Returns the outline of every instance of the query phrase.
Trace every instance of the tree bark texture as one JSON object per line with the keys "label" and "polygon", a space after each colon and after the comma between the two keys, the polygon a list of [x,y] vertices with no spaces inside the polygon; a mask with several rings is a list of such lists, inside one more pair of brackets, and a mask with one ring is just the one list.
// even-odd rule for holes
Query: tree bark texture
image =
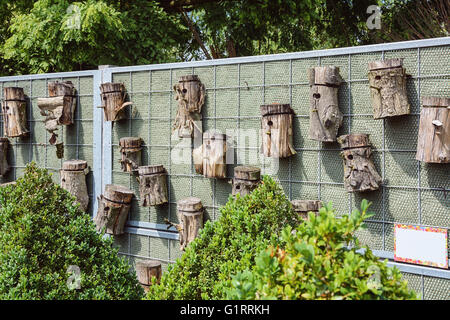
{"label": "tree bark texture", "polygon": [[205,101],[206,93],[205,86],[201,82],[197,75],[188,75],[186,76],[181,76],[178,83],[174,85],[175,94],[175,98],[178,102],[178,108],[174,125],[173,126],[173,131],[177,131],[180,138],[187,137],[192,137],[196,135],[200,137],[202,136],[202,128],[201,124],[202,118],[201,112]]}
{"label": "tree bark texture", "polygon": [[138,137],[124,137],[119,140],[119,143],[121,155],[121,160],[120,160],[122,171],[127,172],[131,172],[136,171],[141,164],[141,161],[142,139]]}
{"label": "tree bark texture", "polygon": [[132,104],[132,102],[125,102],[126,94],[125,87],[123,83],[104,83],[100,85],[101,95],[103,105],[101,106],[104,110],[105,121],[116,121],[125,118],[125,107]]}
{"label": "tree bark texture", "polygon": [[450,163],[450,98],[428,97],[423,97],[422,102],[423,107],[420,114],[419,133],[417,147],[416,159],[423,162],[432,163]]}
{"label": "tree bark texture", "polygon": [[294,113],[289,104],[272,104],[270,105],[261,105],[260,109],[262,116],[261,122],[262,136],[262,152],[266,157],[283,158],[296,154],[296,152],[293,146],[293,131],[292,127],[293,115]]}
{"label": "tree bark texture", "polygon": [[138,168],[139,177],[140,199],[140,205],[146,207],[159,205],[168,202],[168,194],[167,173],[165,169],[162,165],[157,165],[155,166],[142,166]]}
{"label": "tree bark texture", "polygon": [[149,288],[152,284],[152,279],[156,277],[156,283],[159,284],[162,275],[162,271],[161,262],[156,260],[146,260],[144,261],[140,261],[136,263],[136,274],[139,282],[146,292],[148,292]]}
{"label": "tree bark texture", "polygon": [[344,165],[344,187],[349,192],[361,192],[377,190],[382,182],[382,178],[378,173],[374,164],[371,159],[372,152],[369,142],[368,135],[364,134],[350,134],[338,137],[337,141],[341,146],[343,150],[341,153]]}
{"label": "tree bark texture", "polygon": [[104,194],[99,196],[98,201],[99,204],[97,214],[94,219],[97,229],[99,232],[105,228],[105,233],[116,235],[124,234],[124,226],[131,206],[131,202],[133,195],[132,191],[122,186],[109,184],[106,185]]}
{"label": "tree bark texture", "polygon": [[4,135],[7,137],[17,137],[24,136],[28,134],[27,124],[26,109],[27,104],[23,88],[17,87],[5,87],[3,90],[3,99],[2,110],[4,122]]}
{"label": "tree bark texture", "polygon": [[310,86],[310,122],[309,135],[310,139],[325,142],[335,142],[339,127],[342,126],[343,116],[339,109],[338,100],[338,91],[339,87],[343,81],[339,73],[339,68],[334,66],[328,66],[324,67],[317,67],[308,69],[309,82]]}
{"label": "tree bark texture", "polygon": [[177,205],[178,217],[180,224],[174,226],[179,231],[180,241],[180,249],[183,251],[189,243],[193,241],[197,236],[200,230],[203,226],[203,206],[201,202],[201,199],[193,197],[189,197],[178,201]]}
{"label": "tree bark texture", "polygon": [[387,60],[370,62],[368,75],[373,109],[374,111],[374,119],[378,119],[383,118],[408,114],[410,113],[410,105],[408,101],[406,85],[407,77],[406,71],[403,67],[403,58],[395,58]]}
{"label": "tree bark texture", "polygon": [[81,208],[86,212],[88,208],[89,201],[89,197],[86,182],[86,175],[89,171],[87,161],[81,160],[69,160],[64,162],[60,171],[60,181],[61,187],[77,198],[78,202],[81,204]]}
{"label": "tree bark texture", "polygon": [[260,172],[261,172],[260,168],[248,166],[238,166],[234,168],[234,177],[232,183],[232,195],[240,194],[241,197],[251,193],[255,188],[257,188],[260,183]]}
{"label": "tree bark texture", "polygon": [[200,150],[199,148],[195,149],[193,153],[194,163],[196,167],[201,163],[201,172],[205,177],[212,178],[226,178],[226,153],[227,149],[226,140],[226,136],[225,134],[210,132],[205,132],[203,135],[203,145]]}
{"label": "tree bark texture", "polygon": [[308,214],[309,212],[313,212],[317,215],[321,206],[321,201],[317,200],[292,200],[291,203],[294,210],[298,215],[300,219],[304,220],[308,220]]}
{"label": "tree bark texture", "polygon": [[0,137],[0,177],[4,177],[7,172],[8,172],[10,168],[7,159],[8,153],[9,141],[8,139],[4,137]]}

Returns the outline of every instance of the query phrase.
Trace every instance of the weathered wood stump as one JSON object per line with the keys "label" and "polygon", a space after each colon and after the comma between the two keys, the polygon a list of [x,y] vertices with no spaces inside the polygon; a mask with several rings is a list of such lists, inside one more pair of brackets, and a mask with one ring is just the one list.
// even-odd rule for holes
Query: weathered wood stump
{"label": "weathered wood stump", "polygon": [[99,107],[104,109],[104,113],[105,121],[116,121],[125,118],[125,107],[132,104],[132,102],[125,102],[126,94],[125,87],[123,83],[104,83],[100,85],[101,95],[103,105]]}
{"label": "weathered wood stump", "polygon": [[10,168],[7,159],[8,153],[9,141],[8,139],[4,137],[0,137],[0,177],[4,177],[7,172],[8,172]]}
{"label": "weathered wood stump", "polygon": [[422,97],[422,108],[420,116],[419,132],[416,157],[417,160],[429,163],[450,163],[450,98],[428,97]]}
{"label": "weathered wood stump", "polygon": [[180,138],[193,137],[202,137],[202,116],[201,111],[205,101],[206,91],[204,86],[197,75],[187,75],[185,76],[181,76],[178,83],[174,85],[175,94],[175,98],[178,102],[179,105],[173,127],[173,131],[177,131]]}
{"label": "weathered wood stump", "polygon": [[293,115],[294,113],[289,104],[272,104],[270,105],[261,105],[260,109],[262,117],[261,121],[262,137],[262,152],[266,157],[283,158],[296,154],[296,152],[293,146],[293,131],[292,127]]}
{"label": "weathered wood stump", "polygon": [[410,113],[410,105],[407,96],[406,81],[408,76],[403,65],[403,58],[395,58],[386,60],[370,62],[368,75],[373,109],[374,111],[374,119],[378,119],[383,118],[408,114]]}
{"label": "weathered wood stump", "polygon": [[87,211],[89,202],[89,198],[87,186],[85,177],[89,171],[87,161],[83,160],[69,160],[64,162],[60,171],[60,181],[61,187],[77,198],[78,202],[81,204],[81,208],[85,211]]}
{"label": "weathered wood stump", "polygon": [[359,133],[340,136],[337,140],[343,150],[341,153],[344,165],[344,187],[349,192],[361,192],[377,190],[382,182],[382,178],[378,173],[375,166],[370,157],[372,153],[371,148],[367,134],[357,134]]}
{"label": "weathered wood stump", "polygon": [[121,167],[124,172],[131,172],[136,171],[141,164],[142,139],[138,137],[124,137],[119,140],[120,151],[121,153],[121,161],[120,159]]}
{"label": "weathered wood stump", "polygon": [[193,153],[194,165],[197,173],[203,174],[205,177],[212,178],[226,178],[226,154],[227,148],[226,135],[224,134],[213,132],[205,132],[203,135],[203,145],[198,148],[194,149]]}
{"label": "weathered wood stump", "polygon": [[138,177],[140,192],[140,205],[145,207],[159,205],[168,202],[168,194],[167,173],[163,165],[156,165],[152,166],[150,165],[148,166],[141,166],[138,168],[139,178]]}
{"label": "weathered wood stump", "polygon": [[261,170],[257,167],[245,166],[238,166],[234,168],[234,177],[232,183],[232,195],[240,194],[240,196],[244,196],[251,193],[255,188],[257,188],[260,183],[260,174]]}
{"label": "weathered wood stump", "polygon": [[317,200],[292,200],[291,203],[293,208],[296,213],[298,213],[299,218],[303,220],[308,220],[308,213],[311,212],[315,213],[317,215],[321,206],[321,201]]}
{"label": "weathered wood stump", "polygon": [[3,98],[2,111],[4,122],[4,135],[7,137],[17,137],[24,136],[28,134],[26,113],[26,108],[27,104],[23,88],[17,87],[5,87],[3,90]]}
{"label": "weathered wood stump", "polygon": [[338,91],[339,87],[343,81],[339,73],[339,67],[331,66],[317,67],[308,69],[309,82],[310,86],[310,122],[309,135],[310,139],[325,142],[332,142],[336,141],[337,132],[343,121],[343,115],[339,109],[338,100]]}
{"label": "weathered wood stump", "polygon": [[161,262],[156,260],[147,260],[145,261],[140,261],[136,263],[136,274],[139,282],[146,292],[148,292],[149,288],[152,284],[152,279],[156,277],[156,283],[159,284],[162,275],[162,271]]}
{"label": "weathered wood stump", "polygon": [[129,190],[129,189],[119,185],[113,185],[110,184],[106,185],[104,194],[98,197],[98,208],[97,215],[93,218],[99,232],[105,228],[105,233],[116,235],[124,234],[124,227],[128,214],[130,208],[133,195],[133,191]]}

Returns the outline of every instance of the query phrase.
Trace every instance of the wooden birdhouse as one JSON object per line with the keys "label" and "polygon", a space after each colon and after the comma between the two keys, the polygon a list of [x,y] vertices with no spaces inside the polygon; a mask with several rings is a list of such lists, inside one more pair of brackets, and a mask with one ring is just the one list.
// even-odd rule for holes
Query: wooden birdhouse
{"label": "wooden birdhouse", "polygon": [[99,107],[104,109],[104,117],[105,121],[115,121],[126,118],[125,111],[125,107],[132,104],[132,102],[125,102],[126,94],[125,87],[123,83],[104,83],[100,85],[102,104],[103,105]]}
{"label": "wooden birdhouse", "polygon": [[7,160],[8,152],[9,142],[8,138],[4,137],[0,137],[0,177],[4,177],[7,172],[8,172],[10,168]]}
{"label": "wooden birdhouse", "polygon": [[196,172],[210,178],[226,178],[226,153],[227,149],[226,140],[226,135],[224,134],[212,132],[205,132],[203,135],[203,145],[193,151],[193,155]]}
{"label": "wooden birdhouse", "polygon": [[178,136],[181,138],[192,137],[196,136],[201,137],[202,131],[202,127],[201,123],[202,117],[201,112],[205,101],[206,93],[205,86],[201,82],[197,75],[188,75],[184,76],[181,76],[178,83],[174,85],[175,94],[175,98],[178,102],[178,110],[176,116],[175,122],[173,126],[173,130],[178,132]]}
{"label": "wooden birdhouse", "polygon": [[382,178],[378,173],[374,164],[371,159],[371,148],[367,134],[363,134],[355,133],[341,136],[337,138],[338,143],[340,144],[343,150],[341,153],[344,165],[344,187],[349,192],[361,192],[377,190],[382,182]]}
{"label": "wooden birdhouse", "polygon": [[105,228],[105,233],[116,235],[124,234],[124,228],[131,205],[133,195],[133,191],[129,190],[129,189],[119,185],[107,184],[104,193],[98,197],[98,209],[97,214],[94,219],[98,232]]}
{"label": "wooden birdhouse", "polygon": [[61,187],[77,198],[78,202],[81,204],[81,208],[85,211],[87,211],[89,202],[89,198],[85,175],[86,176],[88,174],[89,170],[86,160],[69,160],[63,162],[62,168],[60,171],[60,183]]}
{"label": "wooden birdhouse", "polygon": [[296,154],[296,152],[293,146],[293,131],[292,127],[293,115],[294,113],[289,104],[271,104],[269,105],[261,105],[260,109],[262,117],[261,121],[262,139],[262,152],[266,157],[283,158]]}
{"label": "wooden birdhouse", "polygon": [[257,188],[260,183],[260,172],[261,172],[260,168],[248,166],[238,166],[234,168],[234,177],[232,183],[232,195],[240,194],[240,196],[244,196],[251,193],[255,188]]}
{"label": "wooden birdhouse", "polygon": [[309,82],[310,86],[310,122],[309,135],[310,139],[325,142],[332,142],[336,141],[337,132],[343,121],[343,115],[339,109],[338,100],[338,91],[339,87],[343,81],[339,73],[339,67],[331,66],[326,66],[322,67],[316,67],[308,69]]}
{"label": "wooden birdhouse", "polygon": [[377,119],[402,115],[409,114],[410,112],[410,105],[408,101],[406,84],[407,76],[406,71],[403,67],[403,58],[394,58],[386,60],[370,62],[369,65],[369,73],[368,73],[371,97],[374,114],[374,119]]}
{"label": "wooden birdhouse", "polygon": [[143,261],[136,262],[136,273],[138,281],[144,289],[148,293],[149,288],[152,284],[153,278],[155,278],[157,284],[159,284],[162,274],[161,262],[157,260],[147,260]]}
{"label": "wooden birdhouse", "polygon": [[138,169],[139,176],[138,181],[139,181],[140,199],[140,205],[144,207],[153,206],[159,205],[168,202],[168,194],[167,173],[163,165],[150,165],[148,166],[140,166]]}
{"label": "wooden birdhouse", "polygon": [[417,147],[416,159],[423,162],[432,163],[450,163],[450,98],[430,97],[422,97],[422,109],[420,115],[419,133]]}
{"label": "wooden birdhouse", "polygon": [[124,137],[119,140],[119,142],[121,157],[120,161],[121,165],[122,171],[127,172],[131,172],[136,171],[141,164],[142,139],[138,137]]}
{"label": "wooden birdhouse", "polygon": [[317,215],[321,206],[321,201],[317,200],[292,200],[291,203],[294,210],[298,215],[299,218],[303,220],[308,220],[308,213],[311,212],[315,213]]}
{"label": "wooden birdhouse", "polygon": [[23,88],[17,87],[5,87],[3,90],[3,98],[2,111],[4,122],[4,135],[7,137],[17,137],[24,136],[28,134],[26,113],[26,108],[27,104]]}

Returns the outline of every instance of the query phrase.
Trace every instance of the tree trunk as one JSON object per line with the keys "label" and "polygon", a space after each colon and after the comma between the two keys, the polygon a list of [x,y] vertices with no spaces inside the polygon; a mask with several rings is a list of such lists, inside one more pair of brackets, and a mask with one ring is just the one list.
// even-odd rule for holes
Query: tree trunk
{"label": "tree trunk", "polygon": [[181,250],[184,250],[188,244],[194,240],[197,236],[200,230],[203,226],[203,206],[200,198],[190,197],[178,201],[178,218],[180,222],[177,228],[180,234],[180,246]]}
{"label": "tree trunk", "polygon": [[349,192],[361,192],[377,190],[382,182],[382,178],[378,173],[375,166],[370,158],[372,153],[368,140],[368,135],[362,134],[350,134],[338,137],[337,141],[338,141],[343,149],[341,153],[344,164],[344,187]]}
{"label": "tree trunk", "polygon": [[168,202],[168,194],[167,177],[167,173],[165,169],[161,164],[156,166],[142,166],[138,168],[139,175],[140,193],[140,205],[145,207],[158,205]]}
{"label": "tree trunk", "polygon": [[251,193],[255,188],[257,188],[260,183],[260,168],[255,167],[243,166],[238,166],[234,168],[234,174],[232,190],[232,195],[240,194],[240,196],[244,196]]}
{"label": "tree trunk", "polygon": [[119,140],[120,149],[121,155],[121,159],[120,161],[122,170],[125,172],[131,172],[136,171],[141,164],[141,161],[142,139],[138,137],[124,137]]}
{"label": "tree trunk", "polygon": [[262,116],[261,122],[262,136],[262,151],[265,157],[284,158],[297,154],[293,146],[293,131],[292,127],[293,111],[289,104],[273,104],[269,105],[261,105],[260,109]]}
{"label": "tree trunk", "polygon": [[24,93],[23,88],[17,87],[4,87],[4,98],[2,108],[4,123],[4,133],[6,137],[15,137],[24,136],[28,134],[26,113],[26,107],[27,105]]}
{"label": "tree trunk", "polygon": [[298,213],[299,218],[303,220],[308,220],[308,212],[313,212],[317,215],[321,206],[321,201],[319,200],[292,200],[291,203],[293,208],[296,213]]}
{"label": "tree trunk", "polygon": [[429,163],[450,163],[450,98],[428,97],[423,97],[422,102],[423,107],[420,116],[419,133],[416,157],[417,160]]}
{"label": "tree trunk", "polygon": [[132,104],[132,102],[125,102],[126,93],[125,92],[125,87],[123,83],[104,83],[100,85],[101,94],[103,105],[101,106],[104,110],[105,121],[116,121],[125,118],[125,114],[124,109],[127,106]]}
{"label": "tree trunk", "polygon": [[203,137],[203,146],[202,150],[203,155],[202,159],[203,175],[209,178],[225,178],[226,176],[226,134],[204,132]]}
{"label": "tree trunk", "polygon": [[8,172],[10,168],[7,159],[8,152],[9,140],[8,139],[4,137],[0,137],[0,177],[4,177],[7,172]]}
{"label": "tree trunk", "polygon": [[148,292],[149,288],[152,284],[152,278],[156,278],[156,283],[159,284],[162,274],[161,262],[156,260],[148,260],[144,261],[140,261],[136,263],[136,274],[139,282],[146,292]]}
{"label": "tree trunk", "polygon": [[97,214],[94,219],[96,225],[99,232],[105,228],[105,233],[116,235],[124,234],[124,226],[127,219],[129,210],[131,206],[131,202],[133,195],[132,191],[122,186],[108,184],[110,185],[106,185],[104,195],[100,195],[98,203],[99,203]]}
{"label": "tree trunk", "polygon": [[406,80],[407,76],[404,68],[402,67],[403,63],[403,58],[396,58],[387,60],[370,62],[369,65],[369,75],[368,73],[372,104],[374,112],[374,119],[378,119],[383,118],[408,114],[410,113],[410,105],[407,97]]}
{"label": "tree trunk", "polygon": [[87,165],[87,161],[81,160],[70,160],[64,162],[62,168],[60,171],[60,179],[61,187],[77,198],[78,202],[81,204],[81,208],[86,212],[88,208],[89,201],[89,197],[85,177],[89,170]]}
{"label": "tree trunk", "polygon": [[338,89],[343,81],[339,73],[339,67],[328,66],[326,67],[320,67],[310,68],[308,71],[310,87],[310,122],[309,135],[310,139],[325,142],[332,142],[336,141],[336,137],[343,120],[343,116],[339,109],[338,102]]}

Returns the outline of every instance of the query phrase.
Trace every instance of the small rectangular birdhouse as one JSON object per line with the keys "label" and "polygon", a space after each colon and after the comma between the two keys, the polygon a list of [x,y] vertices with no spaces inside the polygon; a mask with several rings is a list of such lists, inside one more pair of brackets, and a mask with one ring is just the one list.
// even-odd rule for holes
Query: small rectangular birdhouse
{"label": "small rectangular birdhouse", "polygon": [[203,135],[203,144],[198,148],[193,151],[193,155],[196,171],[197,173],[202,174],[206,177],[211,178],[226,178],[226,158],[227,146],[226,135],[224,134],[213,132],[205,132]]}
{"label": "small rectangular birdhouse", "polygon": [[61,187],[77,198],[78,202],[81,204],[81,208],[86,212],[88,208],[89,201],[89,197],[88,192],[86,181],[86,175],[88,174],[89,170],[86,160],[69,160],[63,162],[62,168],[60,171],[60,183]]}
{"label": "small rectangular birdhouse", "polygon": [[232,183],[232,195],[240,194],[240,196],[244,196],[251,193],[255,188],[257,188],[260,183],[260,175],[261,169],[257,167],[245,166],[238,166],[234,168],[234,177]]}
{"label": "small rectangular birdhouse", "polygon": [[4,177],[7,172],[8,172],[10,168],[7,160],[8,152],[9,142],[8,138],[4,137],[0,137],[0,177]]}
{"label": "small rectangular birdhouse", "polygon": [[417,147],[416,159],[423,162],[432,163],[450,163],[450,98],[430,97],[422,97],[422,109],[420,115],[419,133]]}
{"label": "small rectangular birdhouse", "polygon": [[164,165],[150,165],[146,166],[140,166],[138,169],[139,176],[138,181],[139,181],[140,199],[140,205],[144,207],[159,205],[168,202],[168,195],[167,172],[163,166]]}
{"label": "small rectangular birdhouse", "polygon": [[308,213],[311,212],[315,213],[317,215],[321,206],[321,201],[317,200],[292,200],[291,203],[294,210],[298,215],[300,219],[304,220],[308,220]]}
{"label": "small rectangular birdhouse", "polygon": [[131,172],[136,171],[141,164],[142,139],[138,137],[124,137],[119,140],[119,142],[121,157],[120,161],[121,165],[122,171],[127,172]]}
{"label": "small rectangular birdhouse", "polygon": [[283,158],[296,154],[296,152],[293,146],[293,131],[292,127],[293,115],[294,113],[289,104],[271,104],[269,105],[261,105],[260,109],[262,117],[261,121],[262,139],[262,152],[266,157]]}
{"label": "small rectangular birdhouse", "polygon": [[100,85],[102,104],[103,105],[99,107],[104,109],[104,117],[105,121],[115,121],[123,119],[126,117],[125,112],[125,107],[132,104],[132,102],[125,102],[126,96],[126,92],[125,87],[123,83],[104,83]]}
{"label": "small rectangular birdhouse", "polygon": [[26,109],[27,104],[23,88],[19,87],[4,87],[3,90],[3,97],[2,112],[4,123],[4,135],[7,137],[17,137],[24,136],[28,134],[27,124]]}

